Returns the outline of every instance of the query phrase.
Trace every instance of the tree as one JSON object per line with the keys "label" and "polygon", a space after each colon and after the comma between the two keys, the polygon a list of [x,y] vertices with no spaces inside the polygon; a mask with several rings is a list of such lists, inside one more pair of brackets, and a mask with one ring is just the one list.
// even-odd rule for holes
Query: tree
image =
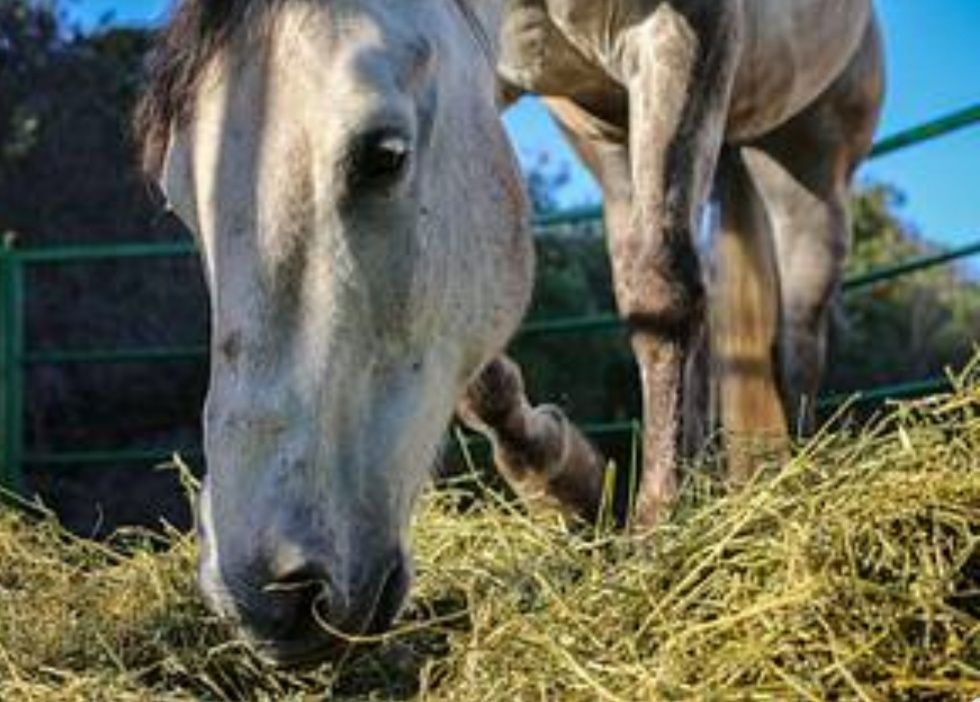
{"label": "tree", "polygon": [[[930,269],[879,284],[870,289],[847,294],[836,318],[834,340],[826,385],[828,390],[845,391],[870,388],[942,374],[946,367],[962,367],[973,354],[980,327],[980,284],[960,268],[954,265]],[[900,192],[889,186],[878,184],[865,187],[853,200],[853,248],[849,268],[852,273],[861,273],[891,265],[897,262],[937,252],[937,247],[924,241],[914,227],[897,214],[904,200]]]}
{"label": "tree", "polygon": [[560,209],[558,195],[563,188],[569,184],[571,176],[569,164],[565,162],[556,162],[551,154],[546,151],[540,151],[534,161],[525,171],[525,179],[526,187],[533,211],[538,215],[552,214]]}
{"label": "tree", "polygon": [[[5,0],[0,8],[0,232],[17,247],[141,240],[170,240],[187,235],[174,220],[163,216],[139,170],[130,134],[130,115],[141,81],[143,58],[152,40],[149,32],[108,28],[87,36],[67,27],[54,2]],[[27,343],[30,350],[115,348],[203,343],[207,333],[207,306],[196,259],[32,267],[27,274]],[[166,366],[132,363],[120,365],[34,365],[27,374],[27,446],[34,452],[120,448],[169,448],[198,443],[198,416],[208,371],[201,363]],[[83,469],[29,470],[29,484],[62,510],[63,517],[87,533],[99,517],[96,504],[102,502],[106,529],[121,521],[155,520],[161,512],[180,523],[188,520],[175,480],[152,471],[152,463]],[[169,501],[171,510],[149,507]]]}

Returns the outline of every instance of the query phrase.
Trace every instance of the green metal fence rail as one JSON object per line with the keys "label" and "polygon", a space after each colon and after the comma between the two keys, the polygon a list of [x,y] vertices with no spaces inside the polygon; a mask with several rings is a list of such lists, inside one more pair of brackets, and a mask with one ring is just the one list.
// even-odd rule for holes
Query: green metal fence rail
{"label": "green metal fence rail", "polygon": [[873,404],[888,400],[911,399],[949,391],[952,386],[951,381],[944,377],[936,377],[902,383],[866,390],[855,392],[831,394],[820,399],[817,404],[818,408],[824,410],[837,408],[846,403],[857,405]]}
{"label": "green metal fence rail", "polygon": [[0,426],[0,438],[2,453],[2,463],[0,467],[0,485],[18,493],[23,492],[22,464],[24,399],[24,376],[20,361],[24,351],[24,268],[11,250],[4,250],[0,259],[0,292],[3,296],[3,303],[0,309],[3,325],[3,337],[0,344],[0,378],[2,385],[2,422]]}
{"label": "green metal fence rail", "polygon": [[870,152],[869,159],[875,159],[918,144],[938,138],[980,123],[980,103],[943,116],[918,126],[898,133],[883,139],[876,144]]}
{"label": "green metal fence rail", "polygon": [[[95,465],[117,462],[146,462],[167,460],[173,451],[153,448],[98,451],[77,451],[40,454],[24,451],[25,368],[38,365],[109,364],[128,362],[172,363],[199,362],[207,357],[208,346],[156,347],[126,349],[54,350],[30,350],[26,347],[25,324],[26,268],[34,266],[55,266],[127,259],[142,260],[191,256],[197,251],[191,242],[169,242],[63,246],[19,250],[9,245],[0,250],[0,328],[3,334],[0,344],[0,488],[22,493],[24,464],[58,467]],[[980,103],[886,138],[876,144],[868,158],[879,158],[980,123]],[[853,291],[979,254],[980,240],[964,246],[899,263],[848,278],[844,290]],[[569,334],[586,334],[620,331],[623,323],[613,313],[585,317],[527,322],[518,334],[522,339]],[[943,390],[949,386],[945,379],[930,379],[824,398],[822,404],[829,405],[852,399],[857,402],[875,402],[890,398],[912,397]],[[600,221],[601,207],[583,207],[537,218],[534,223],[540,230]],[[634,420],[585,426],[593,436],[635,431],[639,424]],[[200,456],[200,448],[192,447],[180,452],[185,456]]]}
{"label": "green metal fence rail", "polygon": [[[980,254],[980,239],[967,245],[947,250],[937,254],[919,257],[850,277],[843,282],[843,288],[845,292],[855,291],[900,278],[913,273],[933,268]],[[617,315],[610,313],[572,318],[535,321],[530,321],[521,328],[518,338],[618,331],[623,328],[623,322]]]}

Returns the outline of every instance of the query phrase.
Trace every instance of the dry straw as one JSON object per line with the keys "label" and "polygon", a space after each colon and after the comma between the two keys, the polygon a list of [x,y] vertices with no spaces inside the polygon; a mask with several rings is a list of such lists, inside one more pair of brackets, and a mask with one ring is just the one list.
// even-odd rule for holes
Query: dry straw
{"label": "dry straw", "polygon": [[75,539],[49,521],[38,522],[10,513],[0,516],[0,700],[34,701],[415,699],[469,702],[699,700],[970,700],[980,695],[980,360],[945,395],[896,406],[862,430],[844,428],[818,436],[779,471],[768,471],[744,491],[729,495],[708,477],[689,478],[681,502],[669,522],[644,539],[603,532],[572,534],[547,516],[532,517],[495,497],[464,509],[469,496],[453,488],[428,495],[417,521],[415,537],[419,574],[412,607],[394,634],[315,671],[289,675],[266,668],[203,610],[192,588],[193,543],[179,535],[122,534],[108,546]]}

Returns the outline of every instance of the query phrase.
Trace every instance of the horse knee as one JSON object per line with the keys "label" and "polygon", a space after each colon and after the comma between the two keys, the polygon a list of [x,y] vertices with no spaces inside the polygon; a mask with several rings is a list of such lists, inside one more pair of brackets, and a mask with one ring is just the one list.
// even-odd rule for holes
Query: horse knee
{"label": "horse knee", "polygon": [[627,241],[613,247],[613,263],[615,271],[615,289],[619,312],[631,332],[642,335],[652,335],[669,339],[689,339],[697,329],[704,313],[706,295],[702,281],[698,256],[688,236],[678,235],[671,244],[660,243],[652,245],[630,246]]}
{"label": "horse knee", "polygon": [[522,373],[516,363],[505,357],[498,357],[486,365],[468,386],[458,406],[458,415],[468,425],[480,431],[505,429],[508,424],[528,406]]}

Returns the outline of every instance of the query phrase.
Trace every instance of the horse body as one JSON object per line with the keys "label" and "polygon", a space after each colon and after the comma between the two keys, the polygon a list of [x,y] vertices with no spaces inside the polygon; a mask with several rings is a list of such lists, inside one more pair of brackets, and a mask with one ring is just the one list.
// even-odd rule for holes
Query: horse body
{"label": "horse body", "polygon": [[[714,13],[721,3],[698,1],[683,3],[605,0],[513,0],[507,6],[501,36],[500,77],[508,85],[525,92],[580,101],[626,135],[630,126],[627,112],[608,109],[610,105],[622,105],[628,93],[635,41],[646,41],[638,28],[656,12],[673,12],[673,6],[685,8],[684,12]],[[760,136],[779,126],[812,102],[842,73],[860,46],[872,18],[869,0],[838,0],[818,2],[811,0],[742,0],[726,3],[742,8],[742,32],[725,133],[730,140],[739,141]]]}
{"label": "horse body", "polygon": [[[200,506],[200,585],[213,609],[239,623],[267,656],[284,663],[304,662],[328,652],[335,638],[318,623],[353,633],[386,627],[405,599],[411,574],[406,534],[412,508],[453,411],[492,440],[498,467],[520,492],[590,519],[602,499],[604,461],[556,408],[534,408],[525,396],[518,367],[500,354],[519,323],[531,293],[533,258],[527,208],[516,164],[499,122],[499,98],[539,91],[603,188],[618,308],[629,327],[644,393],[644,474],[637,506],[638,523],[652,525],[673,495],[675,464],[707,406],[683,369],[699,348],[709,348],[735,476],[750,472],[759,441],[780,447],[801,398],[812,396],[819,378],[827,307],[847,246],[846,190],[852,169],[869,146],[880,99],[880,49],[868,0],[224,0],[184,0],[162,41],[141,113],[146,162],[174,209],[199,238],[212,304],[212,376],[204,420],[208,473]],[[693,237],[712,188],[721,206],[714,280],[706,291]]]}

